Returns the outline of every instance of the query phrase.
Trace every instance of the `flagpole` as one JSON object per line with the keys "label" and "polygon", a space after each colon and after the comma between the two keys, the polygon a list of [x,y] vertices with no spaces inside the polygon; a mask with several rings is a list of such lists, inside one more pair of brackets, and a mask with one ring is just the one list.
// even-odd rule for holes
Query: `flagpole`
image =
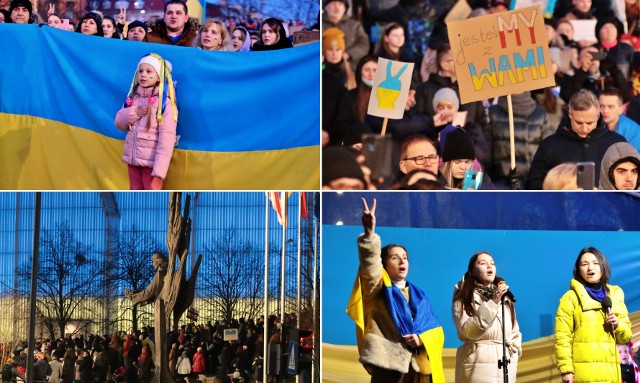
{"label": "flagpole", "polygon": [[[299,192],[298,211],[298,236],[297,271],[297,306],[296,304],[297,312],[297,319],[296,326],[299,332],[300,328],[300,316],[301,286],[301,230],[302,208],[302,193],[304,192]],[[299,374],[296,373],[296,383],[299,383]],[[299,339],[295,340],[299,342]]]}
{"label": "flagpole", "polygon": [[[281,264],[281,290],[280,294],[281,302],[281,318],[280,322],[281,326],[281,330],[284,323],[285,313],[285,277],[286,255],[286,231],[288,223],[288,203],[287,199],[286,192],[282,192],[281,197],[281,202],[283,205],[283,209],[284,213],[282,229],[282,241]],[[284,339],[284,335],[282,331],[281,332],[281,339]]]}
{"label": "flagpole", "polygon": [[[312,361],[311,382],[315,383],[315,375],[316,349],[316,340],[318,335],[315,328],[320,326],[316,326],[316,302],[317,260],[317,251],[318,229],[318,225],[315,219],[313,220],[314,228],[314,237],[313,252],[314,256],[313,261],[313,293],[312,297],[313,319],[313,335],[312,342],[313,340],[312,355]],[[314,205],[316,202],[314,199]]]}
{"label": "flagpole", "polygon": [[265,263],[264,286],[264,307],[263,316],[264,320],[263,325],[263,367],[262,382],[267,383],[267,369],[268,339],[269,341],[268,332],[268,297],[269,263],[269,238],[268,234],[269,222],[269,196],[267,192],[266,196],[265,211]]}

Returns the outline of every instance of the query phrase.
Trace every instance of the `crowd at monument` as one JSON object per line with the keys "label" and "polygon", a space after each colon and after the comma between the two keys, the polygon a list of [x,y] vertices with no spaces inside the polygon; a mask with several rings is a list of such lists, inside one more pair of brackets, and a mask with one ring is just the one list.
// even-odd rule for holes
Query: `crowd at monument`
{"label": "crowd at monument", "polygon": [[[585,188],[577,180],[581,162],[594,162],[594,188],[604,190],[637,190],[640,186],[637,174],[640,166],[640,100],[639,1],[612,2],[595,0],[557,0],[554,10],[545,15],[544,25],[556,86],[512,94],[516,169],[511,166],[511,155],[507,98],[503,96],[461,104],[460,89],[445,19],[457,2],[401,2],[325,0],[323,4],[322,86],[323,172],[323,189],[466,189],[464,178],[473,171],[483,173],[480,189],[528,189],[567,190]],[[379,58],[415,64],[403,117],[386,121],[367,113]],[[470,18],[509,11],[516,4],[516,0],[468,0]],[[364,136],[381,133],[383,124],[391,140],[391,154],[376,157]],[[594,40],[576,39],[573,20],[594,20]],[[464,112],[463,121],[455,120],[457,112]],[[387,165],[392,171],[381,171]]]}
{"label": "crowd at monument", "polygon": [[[159,346],[154,338],[154,329],[150,326],[128,333],[121,331],[106,335],[93,334],[70,336],[53,340],[47,339],[36,343],[34,351],[34,382],[70,383],[75,382],[118,382],[139,383],[152,382],[154,375],[154,356]],[[189,324],[169,333],[169,355],[168,368],[175,382],[191,382],[202,381],[208,377],[215,383],[261,382],[263,377],[264,321],[240,318],[227,323],[223,321],[208,322],[204,325]],[[2,364],[2,382],[22,381],[25,377],[28,350],[26,340],[13,347],[4,344],[1,350]],[[268,322],[269,344],[281,344],[281,325],[275,316],[270,316]],[[286,314],[284,328],[296,325],[296,314]],[[224,329],[236,329],[237,340],[225,340]],[[278,376],[280,372],[269,371],[271,377]]]}

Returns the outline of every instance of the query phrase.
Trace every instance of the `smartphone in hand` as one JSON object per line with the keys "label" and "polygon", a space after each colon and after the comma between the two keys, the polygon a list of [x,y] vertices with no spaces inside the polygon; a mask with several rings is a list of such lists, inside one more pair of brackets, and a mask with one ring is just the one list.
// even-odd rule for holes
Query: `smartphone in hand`
{"label": "smartphone in hand", "polygon": [[595,162],[579,162],[576,164],[577,168],[577,185],[579,189],[586,190],[594,190],[595,186]]}
{"label": "smartphone in hand", "polygon": [[463,181],[462,190],[477,190],[482,183],[483,176],[483,172],[475,170],[467,170]]}
{"label": "smartphone in hand", "polygon": [[462,112],[457,112],[455,113],[453,118],[452,125],[455,126],[464,127],[466,123],[467,111],[460,111]]}
{"label": "smartphone in hand", "polygon": [[374,183],[381,178],[387,180],[392,176],[392,165],[391,161],[392,157],[392,140],[390,135],[366,134],[362,136],[363,146],[362,152],[365,157],[365,164],[371,171],[371,179]]}

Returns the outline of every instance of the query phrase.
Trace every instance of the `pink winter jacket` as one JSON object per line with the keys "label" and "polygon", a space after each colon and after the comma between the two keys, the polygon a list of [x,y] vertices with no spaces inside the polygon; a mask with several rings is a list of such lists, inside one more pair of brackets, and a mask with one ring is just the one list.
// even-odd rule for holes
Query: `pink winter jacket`
{"label": "pink winter jacket", "polygon": [[[148,99],[143,88],[139,86],[136,90],[131,106],[120,109],[117,114],[115,120],[116,127],[123,131],[128,131],[125,141],[124,150],[122,161],[131,165],[153,168],[152,175],[165,180],[176,140],[176,123],[174,119],[174,114],[169,100],[166,101],[162,124],[158,126],[156,117],[157,109],[161,104],[158,94],[158,87],[153,89],[155,100],[151,112],[141,118],[136,115],[136,106],[148,107]],[[147,131],[147,118],[151,118],[151,125]],[[147,96],[151,93],[147,90]]]}

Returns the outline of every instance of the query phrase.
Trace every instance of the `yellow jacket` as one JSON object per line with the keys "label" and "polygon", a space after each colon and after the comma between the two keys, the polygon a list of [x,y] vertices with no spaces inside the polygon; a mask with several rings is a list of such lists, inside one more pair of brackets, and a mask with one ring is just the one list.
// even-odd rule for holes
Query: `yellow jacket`
{"label": "yellow jacket", "polygon": [[574,372],[574,383],[589,382],[616,383],[621,381],[620,372],[620,359],[616,344],[626,344],[631,336],[631,326],[624,300],[624,293],[619,286],[608,285],[612,306],[611,311],[616,314],[619,320],[618,326],[612,334],[609,324],[605,324],[605,314],[600,303],[589,296],[583,284],[572,278],[570,285],[570,290],[564,294],[560,301],[555,320],[555,352],[558,369],[562,373]]}

